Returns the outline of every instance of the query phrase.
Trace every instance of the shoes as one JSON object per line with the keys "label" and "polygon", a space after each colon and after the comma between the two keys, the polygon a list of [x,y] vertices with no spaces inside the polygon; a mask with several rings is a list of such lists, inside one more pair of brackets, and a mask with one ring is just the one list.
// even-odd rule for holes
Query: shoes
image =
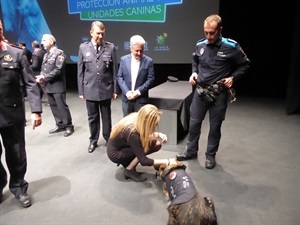
{"label": "shoes", "polygon": [[5,188],[0,188],[0,205],[2,203],[3,197],[3,189]]}
{"label": "shoes", "polygon": [[74,128],[67,128],[64,134],[64,137],[67,137],[73,134],[74,132]]}
{"label": "shoes", "polygon": [[0,205],[2,203],[3,199],[3,190],[7,183],[7,180],[5,180],[3,186],[1,184],[0,189]]}
{"label": "shoes", "polygon": [[216,163],[215,158],[212,156],[208,156],[206,157],[205,168],[209,169],[213,169],[215,167]]}
{"label": "shoes", "polygon": [[146,178],[143,178],[140,173],[139,174],[136,170],[132,170],[124,169],[124,177],[126,180],[130,178],[131,179],[135,181],[136,182],[142,182],[146,180]]}
{"label": "shoes", "polygon": [[197,154],[190,154],[186,152],[184,152],[176,155],[176,159],[179,161],[191,160],[192,159],[197,159]]}
{"label": "shoes", "polygon": [[67,129],[64,129],[66,128],[56,127],[54,128],[50,130],[49,129],[49,134],[52,134],[64,131]]}
{"label": "shoes", "polygon": [[88,152],[91,153],[95,151],[96,147],[98,147],[97,144],[90,144],[88,148]]}
{"label": "shoes", "polygon": [[25,193],[26,194],[21,194],[18,199],[19,204],[23,207],[25,208],[31,206],[32,202],[31,197],[29,196]]}

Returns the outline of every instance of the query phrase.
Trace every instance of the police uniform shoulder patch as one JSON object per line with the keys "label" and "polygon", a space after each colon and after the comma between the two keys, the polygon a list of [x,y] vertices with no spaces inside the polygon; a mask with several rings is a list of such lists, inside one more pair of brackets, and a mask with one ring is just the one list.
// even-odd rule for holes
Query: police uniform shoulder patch
{"label": "police uniform shoulder patch", "polygon": [[59,55],[58,58],[59,61],[64,61],[65,57],[63,55]]}
{"label": "police uniform shoulder patch", "polygon": [[8,62],[12,61],[13,60],[11,55],[8,54],[4,56],[4,60]]}

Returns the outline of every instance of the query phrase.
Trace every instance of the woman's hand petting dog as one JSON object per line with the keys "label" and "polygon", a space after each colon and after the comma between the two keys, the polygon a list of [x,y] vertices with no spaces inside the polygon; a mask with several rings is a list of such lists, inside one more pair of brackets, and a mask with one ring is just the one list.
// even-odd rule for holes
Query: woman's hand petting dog
{"label": "woman's hand petting dog", "polygon": [[169,165],[177,165],[178,163],[177,159],[175,158],[169,158]]}

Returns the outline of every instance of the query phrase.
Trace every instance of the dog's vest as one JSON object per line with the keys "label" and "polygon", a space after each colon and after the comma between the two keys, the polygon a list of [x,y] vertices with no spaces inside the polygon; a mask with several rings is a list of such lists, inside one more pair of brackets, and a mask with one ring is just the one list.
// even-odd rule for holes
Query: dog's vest
{"label": "dog's vest", "polygon": [[164,181],[166,182],[166,186],[168,191],[171,202],[170,205],[178,204],[187,202],[191,200],[196,194],[197,192],[195,186],[193,182],[185,171],[184,169],[174,169],[164,176]]}

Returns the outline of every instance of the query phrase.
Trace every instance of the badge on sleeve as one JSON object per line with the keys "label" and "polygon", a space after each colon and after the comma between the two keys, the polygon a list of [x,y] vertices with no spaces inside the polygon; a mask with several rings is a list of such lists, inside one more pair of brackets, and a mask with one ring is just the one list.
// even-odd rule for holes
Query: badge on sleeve
{"label": "badge on sleeve", "polygon": [[9,62],[13,60],[12,59],[11,55],[5,55],[4,58],[4,60]]}
{"label": "badge on sleeve", "polygon": [[201,48],[200,51],[200,55],[203,55],[204,51],[204,48]]}
{"label": "badge on sleeve", "polygon": [[63,56],[58,56],[58,60],[60,61],[64,61],[65,57]]}

